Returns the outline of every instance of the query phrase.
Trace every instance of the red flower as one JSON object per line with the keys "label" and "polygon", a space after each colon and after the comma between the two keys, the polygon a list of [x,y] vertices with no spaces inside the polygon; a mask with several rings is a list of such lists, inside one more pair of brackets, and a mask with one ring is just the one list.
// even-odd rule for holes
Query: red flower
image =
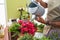
{"label": "red flower", "polygon": [[29,30],[29,32],[27,33],[34,35],[35,33],[35,31]]}
{"label": "red flower", "polygon": [[28,32],[28,28],[21,28],[21,32],[24,33]]}
{"label": "red flower", "polygon": [[21,24],[23,23],[23,20],[18,20],[18,23]]}
{"label": "red flower", "polygon": [[21,33],[28,33],[34,35],[37,29],[38,28],[35,28],[34,24],[32,22],[28,21],[24,22],[21,20],[18,22],[21,23],[21,29],[20,27]]}
{"label": "red flower", "polygon": [[22,23],[21,26],[24,27],[26,26],[26,23]]}

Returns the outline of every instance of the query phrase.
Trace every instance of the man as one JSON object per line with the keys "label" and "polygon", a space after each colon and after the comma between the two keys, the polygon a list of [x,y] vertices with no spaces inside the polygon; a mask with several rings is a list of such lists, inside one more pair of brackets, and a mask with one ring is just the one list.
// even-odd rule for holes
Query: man
{"label": "man", "polygon": [[[40,1],[40,3],[45,9],[47,7],[47,3],[46,3],[41,0],[37,0],[39,3]],[[60,26],[60,25],[55,23],[55,22],[50,23],[52,22],[50,21],[48,21],[50,25],[51,23],[51,25],[56,24],[56,25],[53,26]],[[38,21],[42,22],[46,23],[48,22],[46,22],[41,18],[37,18]],[[37,15],[38,17],[40,16],[38,15]],[[60,23],[60,22],[56,22],[58,23]],[[44,21],[42,21],[42,20],[43,20]]]}
{"label": "man", "polygon": [[[39,15],[37,15],[38,16],[36,19],[37,21],[44,23],[44,24],[47,24],[47,26],[51,27],[48,33],[47,36],[50,36],[50,38],[52,38],[53,40],[60,40],[60,31],[59,30],[60,30],[60,3],[59,2],[60,0],[54,0],[52,1],[52,0],[50,0],[48,4],[49,6],[48,6],[49,8],[48,8],[49,10],[48,9],[47,20],[45,21],[45,20],[43,20]],[[46,4],[42,2],[42,0],[40,1],[40,0],[38,0],[38,2],[43,3],[41,5],[46,8]],[[48,30],[46,31],[47,32]],[[54,3],[52,4],[52,3]],[[54,5],[53,4],[54,4]],[[43,5],[44,5],[44,6]],[[47,27],[46,28],[47,28]]]}
{"label": "man", "polygon": [[[41,18],[39,16],[38,14],[37,17],[38,15],[37,20],[46,24],[47,23],[51,24],[50,25],[57,24],[53,26],[58,26],[59,28],[60,25],[58,23],[60,23],[60,22],[56,22],[56,23],[51,21],[45,21]],[[46,3],[41,0],[38,0],[36,1],[40,2],[41,5],[46,8],[47,7],[47,3]],[[58,11],[59,8],[60,6],[56,8]],[[52,13],[50,13],[48,12],[48,15]],[[53,10],[49,11],[51,12]],[[58,14],[57,18],[59,16]],[[59,13],[60,15],[60,12]],[[50,20],[51,20],[51,19],[50,18]],[[43,20],[43,21],[42,22],[42,20]],[[52,22],[53,23],[51,23],[51,22]],[[58,9],[57,9],[57,8],[58,8]]]}

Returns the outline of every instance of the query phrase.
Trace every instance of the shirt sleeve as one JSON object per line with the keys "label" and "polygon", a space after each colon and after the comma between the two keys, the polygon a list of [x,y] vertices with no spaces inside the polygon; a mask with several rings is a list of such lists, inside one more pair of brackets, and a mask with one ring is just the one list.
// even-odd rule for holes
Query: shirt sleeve
{"label": "shirt sleeve", "polygon": [[48,0],[41,0],[44,2],[48,3]]}

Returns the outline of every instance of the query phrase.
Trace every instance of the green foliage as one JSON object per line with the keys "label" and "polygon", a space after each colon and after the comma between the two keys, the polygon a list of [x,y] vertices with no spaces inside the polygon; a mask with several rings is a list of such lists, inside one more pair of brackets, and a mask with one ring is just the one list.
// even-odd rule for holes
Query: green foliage
{"label": "green foliage", "polygon": [[34,40],[53,40],[48,37],[43,36],[42,38],[34,38]]}
{"label": "green foliage", "polygon": [[18,40],[33,40],[33,37],[31,35],[27,34],[25,34],[25,35],[20,37]]}
{"label": "green foliage", "polygon": [[45,37],[45,36],[41,38],[36,38],[30,35],[26,34],[25,35],[17,39],[20,40],[53,40],[48,37]]}
{"label": "green foliage", "polygon": [[27,19],[28,17],[28,12],[24,10],[23,12],[22,10],[22,16],[20,12],[20,18],[23,19]]}
{"label": "green foliage", "polygon": [[46,36],[42,37],[42,38],[38,40],[53,40],[48,37],[44,37]]}
{"label": "green foliage", "polygon": [[13,35],[11,36],[14,37],[18,35],[19,33],[18,29],[20,26],[21,25],[17,23],[13,23],[9,28],[9,33],[10,31]]}
{"label": "green foliage", "polygon": [[41,25],[35,24],[36,28],[37,26],[38,31],[39,31],[43,32],[44,24],[39,24]]}
{"label": "green foliage", "polygon": [[20,27],[20,24],[16,23],[13,23],[9,28],[9,32],[18,32],[18,28]]}
{"label": "green foliage", "polygon": [[28,18],[26,14],[25,16],[23,15],[22,14],[22,19],[27,19]]}
{"label": "green foliage", "polygon": [[37,25],[37,26],[39,30],[43,30],[44,26],[43,24],[39,24],[41,25]]}

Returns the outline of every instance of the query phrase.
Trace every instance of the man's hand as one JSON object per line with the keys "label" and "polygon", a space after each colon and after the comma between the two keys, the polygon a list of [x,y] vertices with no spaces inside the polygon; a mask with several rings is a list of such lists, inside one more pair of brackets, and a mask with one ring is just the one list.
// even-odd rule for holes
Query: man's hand
{"label": "man's hand", "polygon": [[41,0],[35,0],[38,2],[45,8],[47,8],[47,3],[46,3]]}
{"label": "man's hand", "polygon": [[45,20],[44,19],[39,16],[41,15],[37,15],[35,18],[37,21],[45,24]]}
{"label": "man's hand", "polygon": [[60,21],[55,22],[51,21],[47,21],[47,23],[44,19],[43,21],[43,18],[39,17],[36,17],[36,20],[39,22],[46,24],[53,26],[58,27],[60,28]]}

